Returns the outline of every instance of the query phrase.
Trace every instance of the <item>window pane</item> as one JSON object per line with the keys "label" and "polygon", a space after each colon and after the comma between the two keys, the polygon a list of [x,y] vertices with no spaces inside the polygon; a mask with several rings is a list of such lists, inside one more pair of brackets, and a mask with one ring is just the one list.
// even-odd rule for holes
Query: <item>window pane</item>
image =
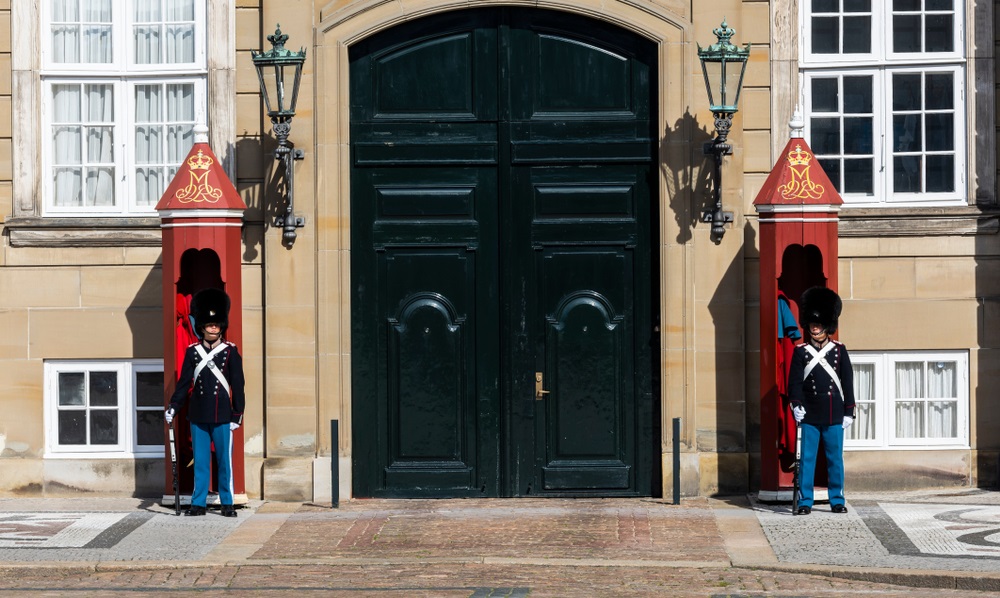
{"label": "window pane", "polygon": [[91,25],[83,28],[83,49],[82,54],[83,58],[82,62],[92,64],[109,64],[113,61],[112,56],[112,28],[108,26]]}
{"label": "window pane", "polygon": [[953,73],[929,73],[925,75],[925,107],[930,110],[935,109],[952,109],[954,106],[954,77]]}
{"label": "window pane", "polygon": [[951,192],[955,191],[954,169],[954,156],[948,155],[931,155],[926,158],[927,163],[926,184],[927,192]]}
{"label": "window pane", "polygon": [[876,411],[871,403],[857,403],[855,411],[855,424],[848,429],[846,438],[852,440],[874,440],[876,437]]}
{"label": "window pane", "polygon": [[52,20],[58,22],[71,21],[79,21],[78,0],[53,0],[52,5]]}
{"label": "window pane", "polygon": [[52,86],[53,110],[53,121],[59,123],[79,123],[81,120],[81,111],[82,93],[81,86],[76,84],[58,84]]}
{"label": "window pane", "polygon": [[843,0],[843,7],[845,12],[871,12],[871,0]]}
{"label": "window pane", "polygon": [[926,149],[929,151],[950,151],[954,149],[954,115],[950,113],[938,114],[936,113],[926,114],[925,120],[926,124]]}
{"label": "window pane", "polygon": [[922,0],[893,0],[893,11],[919,11],[921,8],[920,4]]}
{"label": "window pane", "polygon": [[86,107],[83,113],[86,120],[92,122],[113,122],[114,118],[114,103],[113,86],[104,84],[91,84],[85,86],[83,99],[84,99]]}
{"label": "window pane", "polygon": [[163,388],[164,378],[162,372],[136,372],[136,405],[142,407],[162,407],[164,402]]}
{"label": "window pane", "polygon": [[166,20],[171,21],[192,21],[195,17],[195,0],[174,0],[167,5],[166,10],[167,11]]}
{"label": "window pane", "polygon": [[873,142],[872,117],[852,117],[844,119],[844,154],[860,154],[867,155],[873,153]]}
{"label": "window pane", "polygon": [[59,207],[64,206],[69,206],[78,207],[82,205],[82,188],[83,172],[82,168],[56,168],[53,178],[54,188],[54,205]]}
{"label": "window pane", "polygon": [[912,53],[921,51],[921,17],[918,15],[900,15],[898,14],[893,16],[892,20],[893,24],[892,32],[893,38],[893,51],[899,53]]}
{"label": "window pane", "polygon": [[895,364],[896,392],[896,398],[904,398],[908,399],[919,398],[924,398],[924,362],[920,361],[916,362],[908,362],[900,361]]}
{"label": "window pane", "polygon": [[958,438],[958,431],[957,402],[953,401],[939,401],[928,403],[928,432],[927,436],[931,438]]}
{"label": "window pane", "polygon": [[903,152],[918,151],[922,149],[921,145],[922,137],[922,128],[921,119],[919,114],[906,114],[893,116],[893,143],[892,148],[894,152]]}
{"label": "window pane", "polygon": [[920,176],[920,156],[902,156],[894,158],[893,191],[899,193],[916,193],[921,191]]}
{"label": "window pane", "polygon": [[84,13],[83,20],[87,21],[110,22],[112,19],[112,0],[83,0],[82,4],[84,9]]}
{"label": "window pane", "polygon": [[111,445],[118,444],[118,414],[117,410],[90,410],[90,445]]}
{"label": "window pane", "polygon": [[811,100],[813,112],[839,112],[838,85],[838,80],[835,78],[814,78],[811,83],[812,89],[812,96]]}
{"label": "window pane", "polygon": [[928,398],[957,398],[957,363],[953,362],[938,361],[928,363]]}
{"label": "window pane", "polygon": [[163,444],[163,415],[161,411],[144,410],[136,412],[136,443],[139,445],[154,446]]}
{"label": "window pane", "polygon": [[181,64],[194,62],[195,56],[195,30],[194,25],[173,25],[167,27],[166,38],[166,63]]}
{"label": "window pane", "polygon": [[845,178],[844,189],[844,193],[852,193],[870,195],[874,195],[873,160],[869,159],[844,159],[844,172]]}
{"label": "window pane", "polygon": [[89,384],[90,396],[90,406],[117,406],[118,402],[118,391],[117,386],[118,376],[117,372],[111,371],[109,372],[91,372]]}
{"label": "window pane", "polygon": [[921,95],[921,74],[893,74],[892,79],[892,94],[893,96],[892,107],[894,111],[911,110],[918,110],[922,108]]}
{"label": "window pane", "polygon": [[52,28],[52,53],[54,62],[62,64],[72,64],[79,63],[80,59],[79,50],[80,40],[79,33],[79,26],[75,25],[54,25]]}
{"label": "window pane", "polygon": [[843,80],[844,90],[844,113],[855,113],[868,114],[872,112],[873,102],[873,78],[870,76],[845,76]]}
{"label": "window pane", "polygon": [[922,402],[900,402],[896,404],[895,412],[896,424],[896,438],[920,438],[924,437],[924,420],[925,404]]}
{"label": "window pane", "polygon": [[87,206],[111,206],[115,205],[115,195],[114,168],[96,168],[88,170],[86,180],[85,200]]}
{"label": "window pane", "polygon": [[135,26],[133,35],[134,45],[134,60],[136,64],[157,64],[162,62],[161,53],[161,29],[159,25]]}
{"label": "window pane", "polygon": [[936,14],[926,15],[925,25],[926,29],[926,52],[952,52],[954,49],[953,20],[953,15]]}
{"label": "window pane", "polygon": [[844,192],[841,181],[841,163],[839,159],[820,159],[820,164],[838,192]]}
{"label": "window pane", "polygon": [[812,12],[837,12],[839,8],[839,0],[812,0]]}
{"label": "window pane", "polygon": [[85,374],[82,372],[60,372],[58,376],[58,406],[85,406]]}
{"label": "window pane", "polygon": [[58,428],[57,437],[59,445],[82,445],[86,444],[86,411],[59,411],[58,416]]}
{"label": "window pane", "polygon": [[134,6],[134,18],[136,22],[156,22],[162,20],[161,9],[161,2],[158,0],[152,1],[136,2]]}
{"label": "window pane", "polygon": [[945,10],[949,11],[953,9],[953,0],[925,0],[925,9],[929,11],[934,10]]}
{"label": "window pane", "polygon": [[867,54],[871,52],[871,16],[844,17],[844,54]]}
{"label": "window pane", "polygon": [[811,118],[811,147],[816,154],[840,154],[840,118]]}
{"label": "window pane", "polygon": [[824,17],[814,17],[812,20],[812,52],[816,54],[835,54],[839,53],[839,20],[835,17],[830,18]]}

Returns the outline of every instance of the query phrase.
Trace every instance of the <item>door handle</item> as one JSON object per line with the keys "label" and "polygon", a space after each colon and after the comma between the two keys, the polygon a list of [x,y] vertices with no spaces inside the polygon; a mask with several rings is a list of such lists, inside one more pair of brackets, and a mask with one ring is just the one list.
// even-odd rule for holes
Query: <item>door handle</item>
{"label": "door handle", "polygon": [[535,400],[543,400],[545,395],[550,394],[550,391],[544,390],[543,373],[541,372],[535,372]]}

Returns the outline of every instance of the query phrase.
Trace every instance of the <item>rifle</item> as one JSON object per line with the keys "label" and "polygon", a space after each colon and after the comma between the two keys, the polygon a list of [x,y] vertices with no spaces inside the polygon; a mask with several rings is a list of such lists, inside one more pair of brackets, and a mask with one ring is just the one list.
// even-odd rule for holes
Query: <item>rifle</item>
{"label": "rifle", "polygon": [[793,482],[792,511],[793,516],[798,514],[798,501],[800,497],[801,489],[801,460],[802,456],[801,449],[801,423],[796,422],[796,429],[795,456]]}
{"label": "rifle", "polygon": [[171,458],[171,463],[173,480],[175,515],[180,515],[179,485],[179,481],[177,463],[177,455],[174,428],[172,423],[168,425],[169,431],[169,439]]}

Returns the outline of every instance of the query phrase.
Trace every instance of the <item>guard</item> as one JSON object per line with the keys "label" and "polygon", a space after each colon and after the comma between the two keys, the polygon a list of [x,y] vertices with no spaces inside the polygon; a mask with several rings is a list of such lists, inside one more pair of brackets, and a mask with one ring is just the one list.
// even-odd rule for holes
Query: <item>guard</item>
{"label": "guard", "polygon": [[817,457],[820,444],[824,447],[828,470],[828,493],[833,513],[845,513],[843,447],[844,432],[854,421],[855,400],[853,382],[853,372],[848,352],[843,344],[829,337],[837,330],[842,301],[836,292],[824,287],[813,287],[804,292],[800,301],[800,319],[808,341],[795,346],[789,373],[789,398],[794,418],[800,427],[801,442],[800,481],[800,496],[793,497],[797,514],[806,515],[811,512],[814,501],[814,480]]}
{"label": "guard", "polygon": [[222,339],[228,324],[230,299],[224,291],[217,289],[207,289],[195,294],[191,304],[191,314],[194,320],[194,328],[201,340],[190,345],[185,353],[180,377],[165,414],[167,425],[171,423],[176,413],[190,399],[188,418],[190,422],[195,471],[195,480],[190,509],[185,514],[191,516],[202,516],[206,514],[206,504],[211,474],[211,447],[213,443],[218,457],[221,515],[236,518],[233,497],[232,456],[232,433],[241,425],[245,404],[245,383],[242,358],[236,346]]}

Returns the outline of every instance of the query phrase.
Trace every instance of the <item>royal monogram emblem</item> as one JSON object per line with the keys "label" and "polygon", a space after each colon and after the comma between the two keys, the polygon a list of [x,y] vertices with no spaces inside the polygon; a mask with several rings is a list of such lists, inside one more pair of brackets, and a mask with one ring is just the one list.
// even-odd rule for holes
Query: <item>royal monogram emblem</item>
{"label": "royal monogram emblem", "polygon": [[821,197],[824,191],[824,186],[815,183],[811,180],[809,171],[813,155],[802,149],[801,145],[797,145],[794,150],[788,152],[787,158],[790,165],[791,179],[778,189],[782,198],[786,200],[803,199],[817,199]]}
{"label": "royal monogram emblem", "polygon": [[189,169],[189,184],[175,193],[175,197],[182,203],[216,203],[223,195],[222,190],[209,184],[208,179],[210,168],[214,161],[210,156],[204,155],[203,151],[199,149],[196,155],[191,156],[187,162]]}

